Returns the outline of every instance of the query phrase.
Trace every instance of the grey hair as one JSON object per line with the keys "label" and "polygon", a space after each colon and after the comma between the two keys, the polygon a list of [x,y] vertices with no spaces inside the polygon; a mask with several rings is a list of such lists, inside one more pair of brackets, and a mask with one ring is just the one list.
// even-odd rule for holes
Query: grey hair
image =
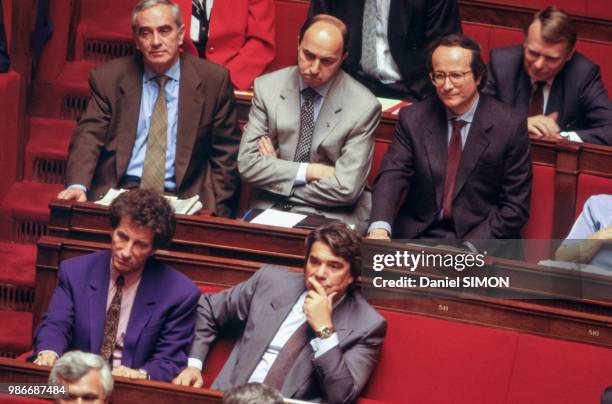
{"label": "grey hair", "polygon": [[113,380],[110,368],[107,362],[100,356],[95,354],[78,351],[70,351],[61,356],[55,363],[49,375],[49,384],[56,385],[61,385],[62,381],[75,382],[87,374],[91,370],[99,369],[100,373],[103,391],[106,398],[110,397],[113,389]]}
{"label": "grey hair", "polygon": [[133,9],[131,17],[131,25],[133,33],[137,34],[137,24],[136,20],[139,13],[145,10],[158,5],[165,5],[170,7],[177,26],[180,28],[183,24],[179,6],[173,2],[169,0],[140,0]]}
{"label": "grey hair", "polygon": [[282,395],[277,389],[267,385],[258,383],[248,383],[242,385],[236,386],[224,392],[223,399],[223,404],[281,404],[285,402]]}

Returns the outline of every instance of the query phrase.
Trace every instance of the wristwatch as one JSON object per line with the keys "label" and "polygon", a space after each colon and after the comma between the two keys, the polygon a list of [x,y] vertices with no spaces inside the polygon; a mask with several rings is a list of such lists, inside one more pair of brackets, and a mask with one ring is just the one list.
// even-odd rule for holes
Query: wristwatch
{"label": "wristwatch", "polygon": [[144,369],[140,368],[142,369],[138,369],[138,372],[143,375],[145,380],[150,380],[148,372]]}
{"label": "wristwatch", "polygon": [[325,339],[330,337],[336,331],[334,326],[324,326],[319,329],[320,330],[315,331],[316,336],[319,338]]}

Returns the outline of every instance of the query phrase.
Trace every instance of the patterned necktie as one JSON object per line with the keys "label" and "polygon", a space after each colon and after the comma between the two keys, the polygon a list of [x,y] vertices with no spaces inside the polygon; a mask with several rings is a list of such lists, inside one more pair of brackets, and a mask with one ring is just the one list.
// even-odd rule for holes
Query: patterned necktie
{"label": "patterned necktie", "polygon": [[452,132],[451,139],[448,145],[448,154],[445,177],[444,187],[443,210],[443,218],[447,220],[452,220],[452,204],[458,170],[462,152],[461,134],[461,130],[467,121],[452,119]]}
{"label": "patterned necktie", "polygon": [[294,161],[299,162],[310,162],[310,150],[312,143],[312,138],[315,124],[314,117],[314,103],[319,95],[316,91],[309,87],[308,87],[301,91],[304,99],[301,107],[300,116],[300,130],[298,142],[295,154]]}
{"label": "patterned necktie", "polygon": [[207,43],[209,27],[209,20],[206,13],[206,0],[203,0],[202,3],[198,0],[192,0],[192,15],[199,20],[199,35],[198,40],[195,45],[198,51],[200,57],[205,58],[206,43]]}
{"label": "patterned necktie", "polygon": [[263,384],[273,387],[279,390],[281,390],[284,381],[290,370],[295,363],[299,354],[308,341],[308,332],[309,326],[307,321],[298,327],[280,351],[264,379]]}
{"label": "patterned necktie", "polygon": [[362,28],[362,44],[360,64],[363,72],[368,73],[376,72],[378,68],[376,50],[376,35],[377,9],[376,0],[365,0],[364,9]]}
{"label": "patterned necktie", "polygon": [[528,113],[529,117],[537,115],[541,115],[544,113],[543,108],[544,110],[543,103],[543,90],[546,83],[545,81],[537,81],[532,86],[532,94],[529,106]]}
{"label": "patterned necktie", "polygon": [[115,348],[117,332],[120,314],[122,295],[123,287],[125,282],[124,277],[120,275],[117,279],[116,284],[116,292],[107,311],[106,315],[102,345],[100,355],[108,362],[112,365],[112,361],[110,361],[113,352]]}
{"label": "patterned necktie", "polygon": [[165,169],[167,142],[167,134],[168,116],[164,86],[169,78],[164,75],[155,77],[155,79],[159,86],[159,93],[156,100],[152,114],[148,136],[146,153],[140,185],[140,189],[151,189],[161,194],[164,192]]}

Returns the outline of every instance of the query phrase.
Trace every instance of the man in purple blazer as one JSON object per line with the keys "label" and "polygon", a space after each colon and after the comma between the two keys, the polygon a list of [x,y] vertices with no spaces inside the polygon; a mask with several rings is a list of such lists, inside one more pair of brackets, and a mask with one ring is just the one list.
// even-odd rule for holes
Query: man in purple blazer
{"label": "man in purple blazer", "polygon": [[175,228],[175,216],[168,202],[154,191],[137,189],[120,195],[111,205],[112,245],[111,251],[104,251],[66,260],[60,265],[59,282],[43,320],[35,334],[34,341],[37,364],[51,366],[65,351],[78,350],[100,354],[113,368],[113,375],[139,379],[170,380],[187,364],[186,351],[191,340],[195,319],[195,311],[200,292],[192,281],[167,265],[157,262],[152,256],[156,249],[169,243]]}

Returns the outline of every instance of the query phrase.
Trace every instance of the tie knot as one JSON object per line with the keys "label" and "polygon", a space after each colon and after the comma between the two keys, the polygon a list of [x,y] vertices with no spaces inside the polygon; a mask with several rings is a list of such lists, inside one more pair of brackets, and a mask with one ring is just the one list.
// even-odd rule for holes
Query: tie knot
{"label": "tie knot", "polygon": [[543,88],[546,84],[546,81],[537,81],[532,84],[532,90],[534,93],[539,91],[543,89]]}
{"label": "tie knot", "polygon": [[466,121],[454,118],[451,121],[453,129],[453,132],[458,131],[460,131],[467,122]]}
{"label": "tie knot", "polygon": [[121,275],[117,278],[116,283],[117,287],[123,287],[125,283],[125,280],[123,275]]}
{"label": "tie knot", "polygon": [[167,82],[169,78],[168,76],[164,75],[159,75],[161,76],[157,76],[153,79],[157,82],[160,89],[164,89],[165,85]]}
{"label": "tie knot", "polygon": [[307,87],[302,90],[302,94],[304,98],[305,101],[308,101],[313,102],[316,98],[318,95],[318,94],[315,90],[310,87]]}

